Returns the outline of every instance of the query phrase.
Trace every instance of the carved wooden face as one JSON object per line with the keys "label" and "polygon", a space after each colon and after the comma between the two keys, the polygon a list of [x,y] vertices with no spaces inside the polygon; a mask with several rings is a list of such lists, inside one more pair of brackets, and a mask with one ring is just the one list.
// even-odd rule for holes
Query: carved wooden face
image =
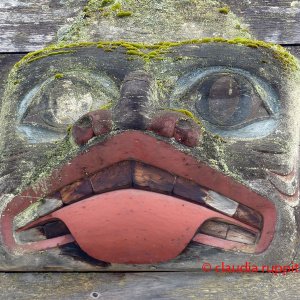
{"label": "carved wooden face", "polygon": [[158,268],[199,268],[202,262],[217,264],[223,261],[237,264],[247,261],[257,265],[272,263],[288,263],[293,260],[298,242],[297,222],[294,211],[298,204],[298,161],[297,84],[280,59],[275,58],[273,49],[248,47],[223,41],[218,43],[184,43],[180,45],[156,45],[143,49],[120,43],[102,44],[68,48],[33,55],[28,61],[12,71],[2,104],[1,127],[3,161],[1,171],[2,212],[1,216],[2,268],[29,270],[51,268],[73,270],[148,268],[150,263]]}

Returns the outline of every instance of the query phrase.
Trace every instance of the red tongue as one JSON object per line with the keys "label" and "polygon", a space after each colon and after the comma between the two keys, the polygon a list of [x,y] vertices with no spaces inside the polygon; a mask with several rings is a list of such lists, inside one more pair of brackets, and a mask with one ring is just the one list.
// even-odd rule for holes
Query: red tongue
{"label": "red tongue", "polygon": [[103,261],[115,263],[155,263],[165,261],[174,258],[181,253],[193,237],[199,226],[199,211],[196,205],[165,195],[144,191],[128,189],[116,191],[98,195],[64,208],[51,215],[60,219],[66,224],[74,238],[84,252],[95,258]]}
{"label": "red tongue", "polygon": [[201,206],[170,196],[146,191],[131,189],[126,189],[97,195],[65,207],[30,224],[30,226],[57,218],[63,221],[69,229],[72,235],[83,251],[96,259],[113,263],[122,263],[145,264],[162,262],[176,257],[183,251],[203,222],[211,218],[219,218],[229,221],[233,224],[242,225],[239,221],[230,218]]}

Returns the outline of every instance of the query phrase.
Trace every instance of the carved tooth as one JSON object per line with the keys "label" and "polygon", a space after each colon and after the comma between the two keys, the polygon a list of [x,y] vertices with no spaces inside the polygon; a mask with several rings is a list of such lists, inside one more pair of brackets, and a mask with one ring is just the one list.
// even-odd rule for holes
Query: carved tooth
{"label": "carved tooth", "polygon": [[240,227],[233,225],[228,224],[226,223],[213,220],[209,220],[204,223],[201,227],[199,231],[201,233],[219,238],[242,243],[247,244],[254,244],[256,240],[256,235]]}
{"label": "carved tooth", "polygon": [[212,236],[225,239],[227,234],[228,228],[229,230],[229,225],[225,223],[224,223],[211,220],[207,221],[201,226],[200,231],[202,233]]}
{"label": "carved tooth", "polygon": [[43,235],[40,229],[36,228],[32,228],[30,229],[16,233],[16,238],[17,238],[19,242],[24,243],[34,242],[44,240],[46,239],[45,235]]}
{"label": "carved tooth", "polygon": [[89,180],[88,179],[84,179],[80,181],[78,181],[63,188],[60,192],[62,199],[63,202],[67,204],[80,200],[93,194],[93,192],[91,184]]}
{"label": "carved tooth", "polygon": [[234,225],[230,225],[227,234],[226,239],[229,240],[246,244],[254,244],[256,240],[256,235],[252,233]]}
{"label": "carved tooth", "polygon": [[168,192],[168,193],[172,192],[175,179],[175,176],[167,172],[157,168],[141,163],[136,162],[134,165],[133,182],[134,186],[146,188],[150,190],[155,191]]}
{"label": "carved tooth", "polygon": [[253,226],[257,228],[261,228],[262,222],[262,216],[258,213],[252,209],[248,207],[241,204],[239,204],[239,205],[236,212],[233,216],[235,218],[241,221]]}
{"label": "carved tooth", "polygon": [[209,206],[227,215],[232,216],[235,214],[239,203],[236,202],[232,200],[213,191],[209,190],[206,197],[204,199],[205,203]]}
{"label": "carved tooth", "polygon": [[174,186],[173,190],[173,194],[180,196],[184,198],[204,204],[204,198],[207,194],[208,193],[197,184],[193,182],[183,178],[177,177]]}
{"label": "carved tooth", "polygon": [[51,199],[43,199],[39,201],[34,203],[25,210],[16,216],[14,220],[14,225],[16,229],[18,229],[37,219],[54,211],[59,208],[64,204],[61,200],[57,199],[49,198]]}
{"label": "carved tooth", "polygon": [[133,186],[132,185],[132,169],[130,161],[125,161],[114,165],[106,169],[102,170],[98,173],[92,176],[90,179],[94,193],[101,193],[106,192],[112,190],[129,187]]}

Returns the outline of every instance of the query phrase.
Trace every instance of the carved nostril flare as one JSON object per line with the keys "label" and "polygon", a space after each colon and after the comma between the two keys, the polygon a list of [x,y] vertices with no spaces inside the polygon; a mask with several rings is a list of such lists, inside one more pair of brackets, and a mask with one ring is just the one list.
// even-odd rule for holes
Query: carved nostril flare
{"label": "carved nostril flare", "polygon": [[117,104],[113,109],[114,115],[114,122],[119,129],[138,129],[143,130],[147,128],[148,121],[151,115],[155,108],[155,102],[153,98],[153,80],[151,76],[146,72],[141,70],[137,70],[130,73],[126,75],[122,84],[121,89],[121,95],[119,100]]}
{"label": "carved nostril flare", "polygon": [[152,119],[150,124],[148,130],[152,131],[162,136],[170,138],[175,138],[175,140],[185,145],[190,147],[194,147],[198,145],[201,140],[202,136],[202,131],[200,126],[192,119],[181,113],[173,111],[169,112],[163,112],[157,115]]}
{"label": "carved nostril flare", "polygon": [[200,140],[200,135],[201,131],[199,126],[193,120],[189,119],[179,119],[176,123],[174,132],[174,136],[175,140],[184,144],[187,146],[193,147],[197,145],[198,144]]}
{"label": "carved nostril flare", "polygon": [[85,144],[92,138],[99,135],[106,134],[110,132],[112,128],[112,115],[110,110],[99,110],[90,112],[83,116],[76,122],[72,128],[72,136],[76,144],[81,145]]}

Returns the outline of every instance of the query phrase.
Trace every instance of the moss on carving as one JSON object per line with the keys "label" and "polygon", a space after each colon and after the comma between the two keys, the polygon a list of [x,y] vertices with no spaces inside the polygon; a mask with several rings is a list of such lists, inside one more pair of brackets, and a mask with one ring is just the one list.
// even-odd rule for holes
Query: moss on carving
{"label": "moss on carving", "polygon": [[54,75],[55,79],[60,79],[64,77],[64,74],[60,73],[58,73]]}
{"label": "moss on carving", "polygon": [[179,112],[187,116],[194,121],[200,125],[201,125],[202,129],[206,130],[205,129],[203,126],[201,121],[196,117],[195,116],[193,113],[188,110],[184,109],[169,109],[173,111]]}
{"label": "moss on carving", "polygon": [[[160,40],[165,40],[171,35],[173,40],[184,40],[181,34],[175,34],[183,31],[182,29],[189,24],[194,25],[188,29],[188,36],[202,37],[201,32],[207,32],[206,36],[211,36],[217,34],[228,38],[232,38],[238,36],[250,37],[250,34],[242,30],[235,28],[235,24],[240,23],[239,18],[232,13],[225,15],[220,22],[216,22],[219,13],[218,9],[222,8],[222,4],[218,1],[212,0],[199,1],[195,0],[175,1],[169,0],[155,1],[141,0],[137,1],[129,0],[117,0],[113,1],[93,0],[88,0],[83,10],[75,19],[71,25],[66,25],[58,34],[58,40],[68,41],[99,40],[121,39],[150,41],[150,43],[154,43]],[[107,18],[110,22],[114,29],[114,36],[113,38],[107,29]],[[129,17],[129,11],[132,21],[127,23],[123,20],[123,16]],[[159,31],[154,29],[159,27]],[[152,28],[155,30],[148,30]]]}
{"label": "moss on carving", "polygon": [[123,9],[122,3],[121,0],[116,1],[114,0],[89,0],[83,10],[84,16],[84,18],[92,18],[93,16],[97,16],[97,14],[99,14],[103,17],[113,16],[119,18],[128,17],[132,15],[132,11]]}
{"label": "moss on carving", "polygon": [[[224,43],[243,46],[258,49],[267,49],[271,51],[274,57],[282,63],[284,68],[287,70],[293,71],[299,69],[298,60],[282,46],[262,41],[243,38],[227,39],[220,37],[214,37],[212,38],[207,38],[175,42],[161,42],[154,44],[138,43],[123,41],[107,41],[91,42],[61,43],[44,48],[44,49],[29,53],[22,58],[19,62],[15,64],[14,68],[18,68],[25,64],[53,55],[67,54],[75,52],[75,48],[88,47],[95,47],[102,48],[106,51],[112,51],[117,48],[121,47],[127,50],[127,55],[139,57],[143,58],[145,61],[149,61],[153,59],[163,59],[164,54],[172,50],[172,48],[184,45],[212,43]],[[74,50],[66,50],[66,49],[74,48]]]}
{"label": "moss on carving", "polygon": [[226,7],[219,8],[218,12],[219,10],[219,13],[224,14],[228,14],[230,11],[229,7],[226,6]]}
{"label": "moss on carving", "polygon": [[[68,135],[65,140],[56,143],[57,145],[54,152],[52,148],[44,154],[46,158],[43,164],[38,168],[34,170],[29,174],[27,173],[25,178],[22,183],[18,186],[17,193],[22,192],[26,187],[30,186],[34,189],[39,189],[44,187],[46,192],[48,183],[46,181],[53,171],[55,169],[65,162],[69,160],[78,150],[76,146],[71,141]],[[71,130],[71,126],[68,132],[69,133]]]}
{"label": "moss on carving", "polygon": [[110,102],[107,104],[103,105],[100,107],[98,108],[101,110],[108,110],[112,108],[113,104],[114,103]]}
{"label": "moss on carving", "polygon": [[114,5],[112,5],[111,9],[112,11],[116,11],[121,10],[122,6],[120,2],[115,3]]}
{"label": "moss on carving", "polygon": [[20,67],[25,63],[30,63],[43,58],[50,56],[65,54],[68,54],[76,52],[75,50],[67,50],[69,51],[64,50],[58,51],[54,51],[57,50],[61,49],[64,47],[51,46],[44,48],[44,49],[33,52],[31,52],[26,55],[18,62],[14,65],[15,68],[19,68]]}
{"label": "moss on carving", "polygon": [[115,15],[119,18],[128,17],[132,15],[132,12],[130,11],[120,11]]}
{"label": "moss on carving", "polygon": [[114,0],[102,0],[101,5],[103,7],[108,6],[106,5],[110,5],[114,3]]}

